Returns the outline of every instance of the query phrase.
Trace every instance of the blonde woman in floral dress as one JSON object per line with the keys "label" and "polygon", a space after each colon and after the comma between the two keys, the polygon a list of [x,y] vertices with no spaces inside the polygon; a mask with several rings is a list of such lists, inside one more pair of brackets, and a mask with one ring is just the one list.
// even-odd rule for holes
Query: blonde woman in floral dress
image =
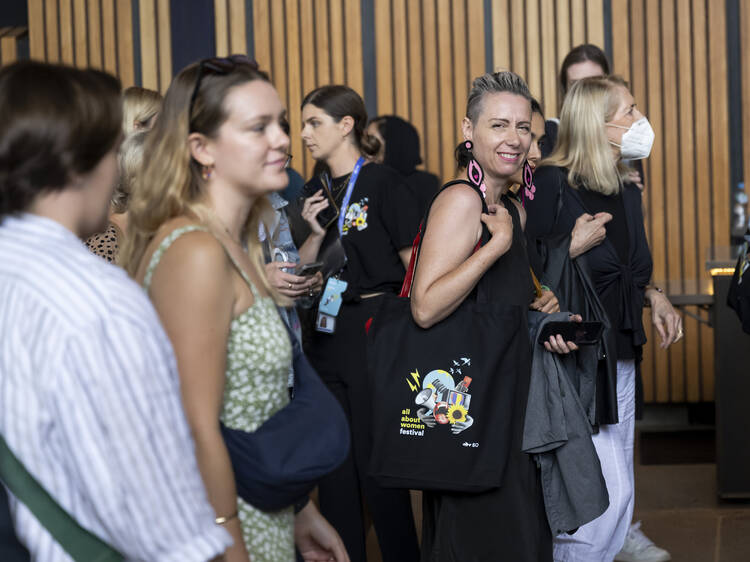
{"label": "blonde woman in floral dress", "polygon": [[[242,55],[219,59],[207,59],[180,71],[167,92],[161,115],[147,142],[147,163],[138,178],[131,203],[130,225],[121,260],[126,268],[147,289],[175,349],[186,416],[193,433],[200,470],[218,520],[235,538],[225,560],[262,562],[293,561],[295,543],[306,560],[349,560],[336,532],[309,502],[296,516],[292,507],[271,513],[262,511],[237,498],[233,469],[219,427],[219,419],[230,428],[253,431],[289,402],[287,380],[292,357],[290,339],[275,306],[287,301],[272,289],[265,275],[257,232],[262,215],[271,210],[264,195],[284,188],[288,180],[284,169],[289,141],[281,126],[286,114],[276,90],[252,62]],[[296,277],[290,282],[306,289],[311,280]]]}

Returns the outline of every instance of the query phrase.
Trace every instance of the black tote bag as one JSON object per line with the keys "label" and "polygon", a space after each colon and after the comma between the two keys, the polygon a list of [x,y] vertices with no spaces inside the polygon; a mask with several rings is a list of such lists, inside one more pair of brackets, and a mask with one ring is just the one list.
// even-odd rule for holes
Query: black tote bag
{"label": "black tote bag", "polygon": [[[517,306],[485,301],[487,275],[480,280],[475,291],[447,318],[428,329],[422,329],[413,320],[408,295],[417,259],[425,220],[413,248],[411,261],[401,296],[385,295],[368,331],[367,367],[373,400],[373,444],[370,473],[382,486],[429,490],[480,492],[500,486],[512,439],[512,421],[520,361],[519,346],[528,346],[528,335],[521,328],[526,311]],[[489,234],[483,226],[482,244],[489,240]],[[488,209],[482,197],[484,213]]]}

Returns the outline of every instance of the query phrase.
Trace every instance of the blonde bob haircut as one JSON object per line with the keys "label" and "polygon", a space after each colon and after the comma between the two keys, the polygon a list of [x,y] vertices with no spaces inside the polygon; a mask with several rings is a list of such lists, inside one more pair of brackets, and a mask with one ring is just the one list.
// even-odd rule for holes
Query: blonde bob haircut
{"label": "blonde bob haircut", "polygon": [[123,93],[123,131],[127,135],[139,130],[147,129],[149,123],[156,114],[161,110],[162,100],[162,96],[158,92],[148,89],[134,86],[126,89]]}
{"label": "blonde bob haircut", "polygon": [[620,159],[613,156],[612,148],[607,136],[605,124],[613,118],[622,100],[621,90],[628,85],[622,78],[616,76],[590,77],[577,81],[571,88],[566,97],[561,110],[559,130],[555,150],[539,164],[568,168],[568,183],[575,188],[581,187],[607,195],[613,195],[620,191],[623,177],[627,171],[625,164]]}
{"label": "blonde bob haircut", "polygon": [[[194,87],[199,77],[200,67],[196,62],[182,70],[172,81],[164,99],[161,116],[146,137],[144,152],[146,156],[142,167],[136,175],[129,203],[129,226],[120,257],[120,263],[130,275],[134,276],[148,246],[161,226],[170,219],[184,215],[195,217],[199,222],[208,223],[216,216],[204,202],[206,181],[202,177],[200,164],[192,157],[188,142],[189,134],[196,132],[213,139],[228,116],[224,102],[232,87],[256,80],[269,81],[267,75],[250,64],[237,64],[226,74],[204,73],[192,104],[192,112],[189,116]],[[242,238],[247,248],[257,279],[279,305],[289,305],[289,300],[272,288],[266,276],[261,246],[258,235],[260,223],[270,224],[274,211],[267,199],[261,196],[253,205],[242,232]]]}

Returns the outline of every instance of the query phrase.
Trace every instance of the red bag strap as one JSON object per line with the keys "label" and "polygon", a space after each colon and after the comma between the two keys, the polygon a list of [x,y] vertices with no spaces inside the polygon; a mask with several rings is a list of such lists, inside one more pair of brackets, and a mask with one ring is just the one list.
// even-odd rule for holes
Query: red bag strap
{"label": "red bag strap", "polygon": [[409,265],[407,269],[400,293],[399,294],[400,297],[409,297],[410,295],[419,249],[421,242],[422,231],[424,224],[424,219],[420,224],[419,230],[413,242],[411,255]]}

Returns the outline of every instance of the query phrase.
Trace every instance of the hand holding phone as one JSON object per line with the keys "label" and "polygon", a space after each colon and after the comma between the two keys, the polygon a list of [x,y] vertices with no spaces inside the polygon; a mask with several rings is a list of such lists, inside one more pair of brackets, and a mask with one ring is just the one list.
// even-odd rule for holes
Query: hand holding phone
{"label": "hand holding phone", "polygon": [[564,341],[568,342],[572,342],[578,345],[592,345],[598,343],[601,338],[603,327],[602,323],[597,321],[590,321],[588,322],[548,322],[541,330],[538,337],[538,343],[543,344],[548,341],[551,336],[561,335]]}
{"label": "hand holding phone", "polygon": [[305,264],[299,264],[295,267],[294,274],[298,276],[308,277],[314,275],[319,272],[322,268],[324,264],[321,260],[320,262],[309,263]]}

